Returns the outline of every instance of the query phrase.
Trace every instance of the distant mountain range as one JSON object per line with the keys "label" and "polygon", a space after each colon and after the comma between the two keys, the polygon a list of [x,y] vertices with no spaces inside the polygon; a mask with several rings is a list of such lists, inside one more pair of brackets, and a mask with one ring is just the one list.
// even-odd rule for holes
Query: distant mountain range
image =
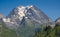
{"label": "distant mountain range", "polygon": [[22,37],[32,37],[37,29],[42,28],[42,27],[47,25],[48,26],[54,27],[55,25],[55,23],[60,23],[60,18],[59,18],[54,22],[50,19],[52,18],[50,18],[46,15],[38,8],[35,6],[31,5],[29,6],[19,6],[13,9],[10,13],[11,14],[7,14],[9,15],[5,17],[1,14],[0,15],[0,20],[2,20],[6,26],[7,28],[15,30],[17,34],[18,34]]}

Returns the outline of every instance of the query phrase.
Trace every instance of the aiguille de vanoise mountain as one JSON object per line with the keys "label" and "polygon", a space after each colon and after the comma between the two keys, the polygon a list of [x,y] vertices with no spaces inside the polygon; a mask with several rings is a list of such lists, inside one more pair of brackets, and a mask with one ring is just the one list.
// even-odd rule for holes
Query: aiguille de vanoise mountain
{"label": "aiguille de vanoise mountain", "polygon": [[[46,15],[39,9],[38,8],[32,5],[24,7],[24,6],[20,6],[13,9],[9,15],[7,16],[7,18],[3,19],[7,26],[8,27],[12,29],[13,28],[13,29],[16,29],[16,27],[18,27],[23,25],[24,26],[23,22],[24,23],[24,20],[27,20],[29,22],[33,23],[33,21],[37,23],[34,24],[36,26],[36,25],[39,26],[40,24],[43,24],[43,23],[49,23],[49,22],[52,22],[51,19]],[[24,20],[22,20],[23,18]],[[8,24],[10,24],[9,26]],[[37,24],[38,23],[38,24]]]}
{"label": "aiguille de vanoise mountain", "polygon": [[[2,18],[3,23],[1,24],[3,29],[4,29],[2,32],[4,31],[5,33],[2,33],[2,35],[4,37],[5,35],[6,37],[33,37],[35,35],[35,32],[37,32],[37,31],[41,31],[44,26],[48,26],[48,25],[52,27],[54,27],[55,25],[53,22],[47,15],[45,15],[40,9],[37,8],[36,6],[30,5],[30,6],[19,6],[13,9],[8,16]],[[6,29],[7,31],[4,30]],[[5,26],[6,28],[4,28]],[[3,25],[5,25],[3,26]],[[7,33],[5,34],[5,33]],[[9,34],[7,35],[7,34]],[[16,35],[14,36],[14,35]],[[13,35],[13,36],[12,35]]]}

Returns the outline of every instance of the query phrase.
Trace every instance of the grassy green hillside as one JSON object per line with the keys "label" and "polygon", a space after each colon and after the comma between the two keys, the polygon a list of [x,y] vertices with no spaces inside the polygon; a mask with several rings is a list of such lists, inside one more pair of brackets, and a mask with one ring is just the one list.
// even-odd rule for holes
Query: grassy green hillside
{"label": "grassy green hillside", "polygon": [[15,31],[7,28],[3,22],[0,22],[0,37],[18,37]]}

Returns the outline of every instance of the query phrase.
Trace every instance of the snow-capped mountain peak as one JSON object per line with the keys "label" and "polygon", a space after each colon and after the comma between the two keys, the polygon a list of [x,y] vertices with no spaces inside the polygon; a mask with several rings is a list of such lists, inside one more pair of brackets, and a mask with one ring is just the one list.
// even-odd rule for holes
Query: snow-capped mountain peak
{"label": "snow-capped mountain peak", "polygon": [[[32,5],[28,6],[19,6],[13,9],[9,15],[8,14],[7,19],[4,19],[10,21],[10,22],[5,23],[9,26],[7,27],[11,26],[7,24],[12,24],[12,27],[16,26],[15,27],[15,28],[20,25],[21,25],[22,21],[24,23],[24,20],[29,20],[32,24],[31,20],[32,21],[34,21],[40,24],[51,22],[52,22],[50,18],[46,15],[39,9],[36,7]],[[23,16],[25,18],[23,21]],[[13,25],[12,23],[13,21]],[[9,18],[9,19],[8,20],[8,18]],[[36,25],[37,25],[37,24],[36,23]]]}

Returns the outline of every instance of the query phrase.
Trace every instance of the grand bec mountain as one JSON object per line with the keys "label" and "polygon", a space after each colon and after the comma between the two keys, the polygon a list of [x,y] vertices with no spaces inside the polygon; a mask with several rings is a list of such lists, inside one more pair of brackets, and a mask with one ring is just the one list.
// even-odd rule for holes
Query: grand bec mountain
{"label": "grand bec mountain", "polygon": [[[18,35],[20,35],[22,37],[31,37],[34,35],[35,31],[38,31],[40,27],[41,29],[42,26],[49,25],[53,27],[54,25],[55,24],[51,22],[54,22],[46,15],[39,9],[35,6],[31,5],[29,6],[19,6],[13,9],[8,16],[2,18],[4,23],[6,24],[6,28],[7,27],[10,29],[14,29]],[[32,35],[32,36],[31,36],[31,35]]]}

